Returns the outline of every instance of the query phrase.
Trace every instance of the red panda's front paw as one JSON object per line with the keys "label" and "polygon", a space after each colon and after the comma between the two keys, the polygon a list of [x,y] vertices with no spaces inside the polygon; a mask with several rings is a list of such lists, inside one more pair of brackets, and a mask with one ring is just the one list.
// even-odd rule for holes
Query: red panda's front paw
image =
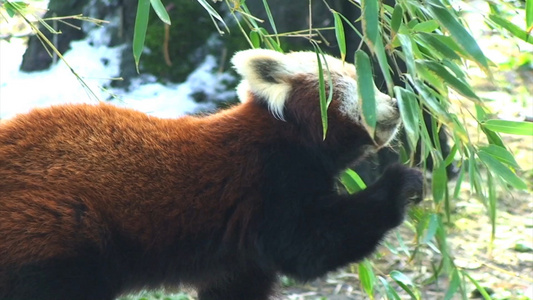
{"label": "red panda's front paw", "polygon": [[410,168],[404,165],[399,164],[395,164],[387,168],[381,180],[385,180],[388,187],[392,193],[391,195],[399,201],[405,204],[412,203],[416,204],[423,200],[423,193],[424,189],[423,182],[423,173],[419,170],[414,168]]}

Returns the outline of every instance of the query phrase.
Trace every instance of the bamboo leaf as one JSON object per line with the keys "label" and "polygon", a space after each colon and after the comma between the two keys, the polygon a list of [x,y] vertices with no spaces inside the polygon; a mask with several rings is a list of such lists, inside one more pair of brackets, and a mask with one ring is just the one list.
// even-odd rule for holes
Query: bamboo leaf
{"label": "bamboo leaf", "polygon": [[491,144],[491,145],[480,147],[479,150],[480,152],[484,152],[500,161],[501,162],[506,164],[514,168],[519,168],[518,164],[511,153],[505,148],[497,145]]}
{"label": "bamboo leaf", "polygon": [[396,4],[393,11],[391,19],[391,36],[394,37],[399,30],[402,20],[403,14],[403,10],[401,6],[402,5]]}
{"label": "bamboo leaf", "polygon": [[372,78],[372,71],[368,55],[363,50],[357,50],[355,57],[357,80],[359,98],[362,106],[363,118],[369,130],[369,134],[373,137],[377,121],[375,95],[375,85]]}
{"label": "bamboo leaf", "polygon": [[493,131],[510,134],[520,135],[533,136],[533,122],[522,122],[503,120],[489,120],[481,124],[485,127]]}
{"label": "bamboo leaf", "polygon": [[374,49],[375,54],[377,58],[379,66],[381,70],[387,86],[388,92],[390,94],[392,94],[394,85],[390,72],[390,68],[385,50],[382,39],[378,39],[376,42]]}
{"label": "bamboo leaf", "polygon": [[276,36],[276,41],[278,45],[280,44],[279,40],[278,33],[271,11],[268,4],[267,0],[263,0],[263,4],[269,20],[269,22]]}
{"label": "bamboo leaf", "polygon": [[493,21],[495,23],[504,28],[510,32],[516,37],[526,42],[533,44],[533,39],[529,36],[528,32],[527,32],[518,26],[512,23],[506,19],[498,15],[492,14],[490,16],[489,14],[489,19]]}
{"label": "bamboo leaf", "polygon": [[428,20],[430,21],[425,21],[418,24],[414,26],[412,30],[416,32],[424,32],[429,33],[434,31],[439,28],[439,24],[437,21],[433,20]]}
{"label": "bamboo leaf", "polygon": [[454,268],[454,269],[451,275],[451,279],[449,284],[448,289],[444,297],[444,300],[449,300],[453,298],[453,297],[460,285],[460,280],[457,269]]}
{"label": "bamboo leaf", "polygon": [[[327,111],[328,107],[332,100],[333,86],[331,75],[329,73],[329,68],[325,59],[321,59],[324,57],[324,53],[321,50],[316,43],[312,43],[313,47],[315,48],[315,52],[317,57],[317,61],[319,74],[319,91],[320,105],[321,115],[323,130],[323,139],[327,138],[326,137],[328,126],[328,118]],[[328,76],[329,92],[328,98],[326,98],[325,84],[324,77],[323,63],[325,64],[328,72]]]}
{"label": "bamboo leaf", "polygon": [[441,203],[444,199],[447,187],[447,178],[446,169],[444,164],[440,164],[438,167],[433,169],[432,178],[432,186],[433,200],[437,203]]}
{"label": "bamboo leaf", "polygon": [[404,53],[406,66],[408,71],[412,78],[416,78],[415,76],[416,72],[415,61],[412,44],[410,37],[406,35],[402,34],[398,34],[397,37],[401,44],[403,53]]}
{"label": "bamboo leaf", "polygon": [[416,292],[412,290],[414,287],[414,285],[410,278],[398,271],[395,270],[390,273],[391,278],[405,291],[414,299],[419,299],[419,298],[416,294]]}
{"label": "bamboo leaf", "polygon": [[378,39],[379,33],[378,7],[378,0],[361,0],[362,12],[362,20],[363,32],[368,41],[371,48],[373,48],[377,39]]}
{"label": "bamboo leaf", "polygon": [[485,164],[493,173],[499,177],[504,181],[514,187],[518,189],[523,190],[527,189],[527,184],[523,181],[514,173],[506,166],[499,161],[495,158],[486,152],[478,152],[477,154],[481,161],[485,163]]}
{"label": "bamboo leaf", "polygon": [[334,19],[335,33],[338,45],[341,55],[341,60],[345,62],[346,52],[346,48],[345,33],[343,23],[341,19],[341,18],[337,12],[333,12]]}
{"label": "bamboo leaf", "polygon": [[165,23],[169,25],[171,25],[170,17],[169,16],[165,7],[162,3],[161,0],[150,0],[152,7],[156,13],[159,18]]}
{"label": "bamboo leaf", "polygon": [[379,276],[378,277],[382,284],[385,288],[387,299],[397,300],[401,300],[401,299],[395,290],[389,284],[383,277]]}
{"label": "bamboo leaf", "polygon": [[150,0],[138,0],[138,6],[136,16],[134,31],[133,44],[133,53],[136,66],[137,73],[139,73],[139,64],[141,55],[144,48],[144,45],[149,18]]}
{"label": "bamboo leaf", "polygon": [[488,61],[482,51],[473,37],[468,33],[464,27],[458,20],[449,10],[452,8],[447,8],[442,4],[440,0],[428,0],[429,5],[428,7],[434,17],[438,20],[442,27],[449,31],[451,35],[464,50],[469,53],[472,58],[486,71],[488,72]]}
{"label": "bamboo leaf", "polygon": [[372,299],[374,298],[373,295],[374,285],[376,277],[373,271],[372,266],[369,261],[366,258],[364,261],[358,264],[358,271],[359,279],[364,290],[367,295]]}
{"label": "bamboo leaf", "polygon": [[209,15],[216,19],[224,25],[229,32],[229,29],[223,19],[214,8],[212,8],[210,4],[205,0],[197,0],[200,5],[209,13]]}
{"label": "bamboo leaf", "polygon": [[425,33],[421,32],[416,36],[418,37],[429,45],[436,51],[442,54],[442,56],[452,60],[460,60],[461,58],[449,45],[443,42],[432,34]]}
{"label": "bamboo leaf", "polygon": [[528,28],[528,32],[531,32],[531,29],[533,25],[533,0],[526,0],[526,27]]}
{"label": "bamboo leaf", "polygon": [[350,169],[348,169],[341,173],[341,174],[340,178],[341,182],[346,188],[349,193],[352,194],[361,190],[362,190],[366,189],[366,185],[359,175],[354,171]]}
{"label": "bamboo leaf", "polygon": [[18,12],[22,14],[22,11],[30,5],[26,3],[20,1],[16,1],[14,2],[7,2],[3,3],[3,6],[10,18],[11,17],[12,17]]}
{"label": "bamboo leaf", "polygon": [[260,48],[261,45],[259,33],[257,31],[251,30],[249,34],[250,40],[252,43],[253,48]]}
{"label": "bamboo leaf", "polygon": [[434,73],[451,86],[454,90],[458,92],[462,95],[469,98],[479,100],[479,98],[471,88],[468,84],[462,81],[456,76],[451,74],[445,67],[434,61],[425,60],[420,62],[422,64]]}
{"label": "bamboo leaf", "polygon": [[426,234],[422,240],[423,243],[427,243],[431,241],[435,235],[438,227],[439,225],[438,215],[436,214],[431,214],[429,218]]}
{"label": "bamboo leaf", "polygon": [[478,281],[473,278],[466,272],[462,271],[461,273],[471,281],[483,297],[486,300],[490,300],[492,299],[485,289],[485,288],[480,285]]}
{"label": "bamboo leaf", "polygon": [[394,87],[395,94],[398,104],[402,121],[408,137],[409,144],[412,148],[416,147],[420,133],[419,130],[419,115],[420,107],[418,102],[414,93],[400,87]]}

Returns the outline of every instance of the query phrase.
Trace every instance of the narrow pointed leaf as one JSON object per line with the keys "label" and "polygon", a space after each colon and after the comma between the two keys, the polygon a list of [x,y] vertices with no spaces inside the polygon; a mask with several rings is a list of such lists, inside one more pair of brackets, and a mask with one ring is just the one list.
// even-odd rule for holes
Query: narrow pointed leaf
{"label": "narrow pointed leaf", "polygon": [[393,11],[391,19],[391,36],[395,36],[397,32],[398,32],[402,21],[403,15],[403,10],[401,6],[402,5],[396,4]]}
{"label": "narrow pointed leaf", "polygon": [[439,218],[437,214],[431,214],[429,219],[426,234],[421,242],[426,243],[427,243],[431,241],[435,235],[438,227],[439,226],[439,222],[438,218]]}
{"label": "narrow pointed leaf", "polygon": [[424,33],[420,33],[416,36],[428,44],[434,50],[442,54],[442,56],[447,58],[448,59],[456,60],[460,60],[461,58],[453,49],[449,47],[449,45],[444,43],[440,40],[437,38],[435,38],[433,34]]}
{"label": "narrow pointed leaf", "polygon": [[379,31],[378,8],[378,0],[361,0],[362,10],[362,19],[363,31],[370,44],[369,46],[373,47],[379,35]]}
{"label": "narrow pointed leaf", "polygon": [[510,134],[520,135],[533,136],[533,122],[522,122],[502,120],[489,120],[481,124],[485,127],[493,131]]}
{"label": "narrow pointed leaf", "polygon": [[419,131],[419,113],[420,107],[415,95],[411,92],[407,90],[400,87],[395,87],[394,89],[396,98],[398,102],[400,113],[404,127],[406,131],[409,143],[413,149],[417,144],[420,132]]}
{"label": "narrow pointed leaf", "polygon": [[424,60],[426,61],[421,62],[422,64],[451,86],[455,91],[468,98],[479,100],[479,98],[470,87],[468,84],[462,81],[456,76],[452,74],[443,66],[436,62],[432,61]]}
{"label": "narrow pointed leaf", "polygon": [[159,18],[165,23],[169,25],[171,25],[170,17],[169,16],[165,7],[162,3],[161,0],[150,0],[152,7],[156,13]]}
{"label": "narrow pointed leaf", "polygon": [[460,280],[457,269],[454,269],[452,273],[451,279],[449,284],[448,289],[444,297],[444,300],[451,300],[456,292],[460,285]]}
{"label": "narrow pointed leaf", "polygon": [[438,22],[434,20],[430,20],[428,21],[422,22],[418,24],[413,27],[413,31],[418,32],[424,32],[429,33],[435,31],[439,26]]}
{"label": "narrow pointed leaf", "polygon": [[343,184],[349,193],[352,194],[361,190],[362,190],[366,189],[366,185],[360,176],[354,171],[350,169],[348,169],[341,173],[340,179]]}
{"label": "narrow pointed leaf", "polygon": [[533,44],[533,38],[529,36],[528,32],[504,18],[498,15],[493,14],[489,15],[489,17],[490,21],[491,20],[495,23],[504,28],[510,32],[516,37],[526,42]]}
{"label": "narrow pointed leaf", "polygon": [[346,56],[346,45],[344,28],[343,23],[341,18],[337,12],[333,12],[334,19],[335,31],[336,38],[341,56],[341,60],[344,61]]}
{"label": "narrow pointed leaf", "polygon": [[412,299],[419,299],[419,297],[417,297],[416,292],[412,290],[414,287],[414,285],[410,278],[402,273],[398,271],[395,270],[390,273],[391,278],[395,280],[398,285],[412,297]]}
{"label": "narrow pointed leaf", "polygon": [[402,52],[404,53],[406,66],[408,71],[412,78],[415,78],[416,71],[414,54],[411,40],[409,36],[402,34],[398,34],[397,37],[402,47]]}
{"label": "narrow pointed leaf", "polygon": [[526,183],[521,179],[506,166],[489,154],[485,152],[478,152],[477,155],[493,173],[499,177],[504,181],[514,187],[523,190],[527,189]]}
{"label": "narrow pointed leaf", "polygon": [[364,290],[367,295],[372,299],[373,299],[373,294],[375,279],[376,278],[374,273],[372,269],[372,266],[369,261],[365,259],[364,261],[358,264],[358,271],[359,279]]}
{"label": "narrow pointed leaf", "polygon": [[533,24],[533,0],[526,0],[526,27],[528,28],[528,32],[531,32]]}
{"label": "narrow pointed leaf", "polygon": [[363,50],[358,50],[355,56],[358,92],[363,114],[363,118],[369,130],[370,135],[373,137],[377,121],[375,95],[375,85],[372,78],[372,71],[368,55]]}
{"label": "narrow pointed leaf", "polygon": [[387,280],[380,276],[378,276],[378,277],[382,284],[385,288],[386,295],[388,300],[401,300],[401,299],[395,290],[390,285],[387,281]]}
{"label": "narrow pointed leaf", "polygon": [[456,40],[458,44],[462,46],[470,55],[484,70],[488,71],[488,61],[482,51],[473,37],[467,32],[465,28],[450,11],[451,7],[448,8],[443,5],[440,0],[428,0],[429,5],[428,7],[434,17],[441,23],[442,27],[449,31],[452,37]]}
{"label": "narrow pointed leaf", "polygon": [[433,170],[432,177],[432,186],[433,200],[437,203],[441,203],[444,199],[447,187],[447,178],[446,169],[444,164],[440,164],[438,167]]}
{"label": "narrow pointed leaf", "polygon": [[268,2],[267,0],[263,0],[263,4],[269,20],[269,22],[273,30],[276,35],[276,41],[278,45],[279,43],[278,33],[275,22],[268,4]]}
{"label": "narrow pointed leaf", "polygon": [[480,147],[479,150],[480,152],[484,152],[500,161],[501,162],[510,166],[514,168],[519,168],[518,164],[511,153],[505,148],[497,145],[491,144],[491,145]]}
{"label": "narrow pointed leaf", "polygon": [[139,64],[143,49],[145,40],[148,23],[150,6],[150,0],[139,0],[138,5],[136,17],[134,30],[133,45],[133,53],[137,71],[139,74]]}

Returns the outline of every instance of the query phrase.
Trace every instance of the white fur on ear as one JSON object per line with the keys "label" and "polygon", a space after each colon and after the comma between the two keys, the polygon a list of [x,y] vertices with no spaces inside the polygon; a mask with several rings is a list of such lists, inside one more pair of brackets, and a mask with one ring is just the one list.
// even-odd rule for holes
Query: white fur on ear
{"label": "white fur on ear", "polygon": [[251,93],[256,95],[265,99],[271,112],[276,118],[283,119],[283,109],[291,88],[288,79],[292,72],[288,69],[287,59],[284,54],[272,50],[260,49],[251,49],[238,52],[233,56],[231,61],[237,71],[243,78],[237,89],[237,93],[241,102],[247,101]]}

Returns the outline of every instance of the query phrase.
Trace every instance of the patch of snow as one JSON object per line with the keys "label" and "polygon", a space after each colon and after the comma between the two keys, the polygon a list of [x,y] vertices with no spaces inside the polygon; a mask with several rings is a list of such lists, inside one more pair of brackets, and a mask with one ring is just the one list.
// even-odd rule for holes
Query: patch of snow
{"label": "patch of snow", "polygon": [[69,65],[82,77],[92,92],[82,86],[66,65],[62,62],[58,62],[48,70],[30,73],[20,72],[19,68],[26,45],[19,39],[12,39],[10,43],[0,40],[0,110],[0,119],[10,118],[17,114],[27,112],[33,108],[70,103],[94,103],[111,99],[110,102],[118,106],[129,107],[155,116],[168,118],[213,108],[213,103],[199,104],[194,101],[192,94],[201,91],[208,96],[217,95],[219,99],[221,94],[229,98],[234,96],[234,92],[225,92],[221,83],[232,79],[230,75],[223,73],[215,75],[216,62],[215,58],[208,55],[197,70],[192,73],[184,83],[178,84],[164,84],[156,83],[153,76],[143,76],[138,80],[134,80],[128,90],[109,88],[111,80],[119,74],[119,68],[121,59],[122,47],[110,48],[96,42],[99,35],[105,34],[104,29],[97,28],[89,34],[87,39],[71,43],[71,50],[67,51],[64,56]]}

